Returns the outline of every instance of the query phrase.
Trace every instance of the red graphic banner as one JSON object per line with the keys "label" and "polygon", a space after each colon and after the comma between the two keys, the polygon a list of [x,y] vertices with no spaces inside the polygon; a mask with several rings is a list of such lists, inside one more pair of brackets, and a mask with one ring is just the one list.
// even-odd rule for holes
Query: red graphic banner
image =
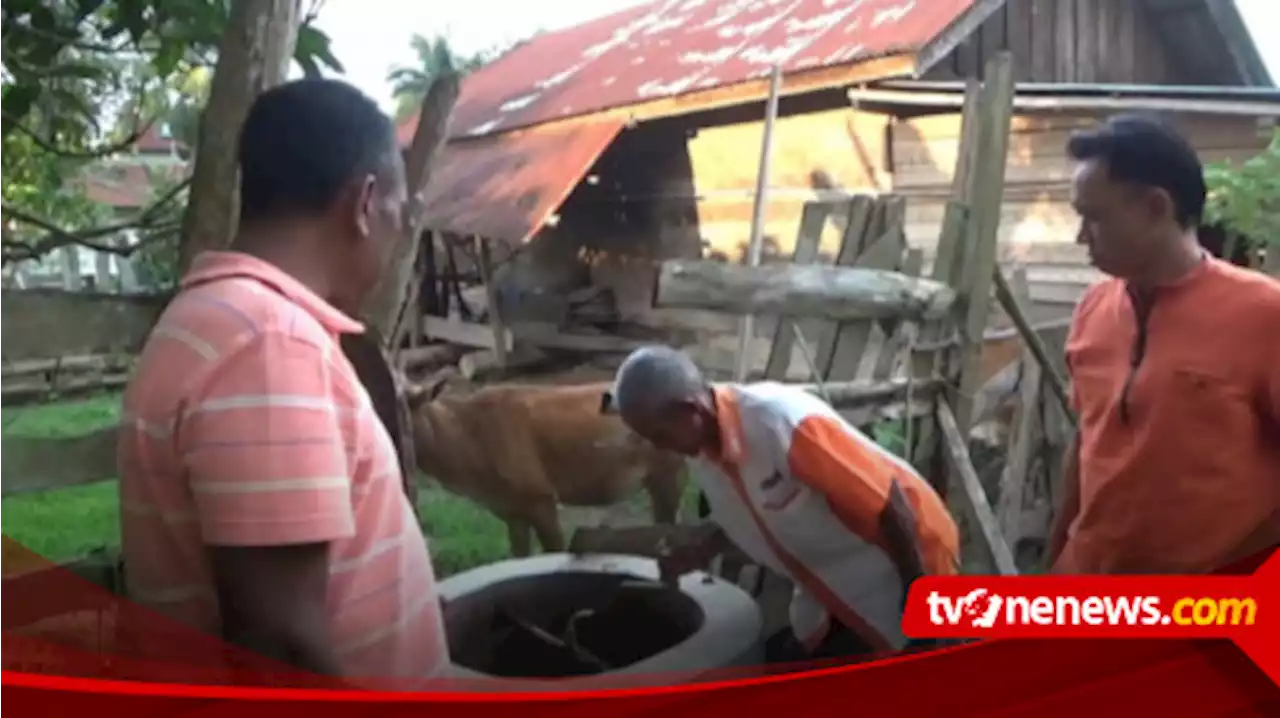
{"label": "red graphic banner", "polygon": [[[491,716],[519,701],[522,718],[544,715],[598,717],[602,710],[637,715],[661,713],[664,718],[726,710],[777,711],[847,710],[959,715],[1073,715],[1105,705],[1114,710],[1168,711],[1173,715],[1273,715],[1280,706],[1280,686],[1258,667],[1275,670],[1275,620],[1279,556],[1255,575],[1190,578],[1102,579],[1033,577],[1005,580],[971,577],[940,582],[924,580],[910,592],[905,628],[910,634],[993,637],[966,644],[837,667],[801,666],[777,675],[749,674],[658,677],[644,685],[588,692],[557,692],[554,680],[534,692],[494,692],[496,685],[440,684],[434,694],[357,691],[275,664],[169,622],[58,568],[14,571],[12,547],[7,545],[3,602],[3,693],[11,708],[73,713],[235,715],[239,718],[303,709],[312,717],[360,714]],[[1143,621],[1149,601],[1135,609],[1119,600],[1152,599],[1161,618]],[[997,638],[998,636],[1073,635],[1077,640]],[[1064,634],[1055,632],[1076,613],[1081,619]],[[985,618],[997,596],[1003,613]],[[1237,569],[1251,572],[1263,557]]]}

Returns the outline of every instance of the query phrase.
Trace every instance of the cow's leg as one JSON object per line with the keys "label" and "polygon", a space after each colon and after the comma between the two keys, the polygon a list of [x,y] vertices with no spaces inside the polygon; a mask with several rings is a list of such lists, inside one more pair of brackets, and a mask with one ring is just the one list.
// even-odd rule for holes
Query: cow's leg
{"label": "cow's leg", "polygon": [[532,555],[532,527],[529,522],[521,518],[508,518],[504,520],[507,525],[511,553],[514,558],[523,558]]}
{"label": "cow's leg", "polygon": [[566,550],[566,544],[563,532],[558,519],[558,506],[555,497],[538,497],[528,506],[529,520],[544,552],[549,553],[562,552]]}
{"label": "cow's leg", "polygon": [[654,523],[671,525],[675,525],[682,495],[682,484],[680,471],[670,470],[665,467],[653,468],[645,477],[644,484],[650,496]]}

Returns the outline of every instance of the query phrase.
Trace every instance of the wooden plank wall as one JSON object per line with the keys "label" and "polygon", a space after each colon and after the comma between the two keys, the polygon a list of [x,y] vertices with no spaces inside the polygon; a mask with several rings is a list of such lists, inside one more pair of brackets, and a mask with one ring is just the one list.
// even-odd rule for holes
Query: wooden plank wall
{"label": "wooden plank wall", "polygon": [[1015,57],[1015,79],[1019,82],[1056,82],[1158,84],[1180,81],[1175,62],[1157,33],[1151,15],[1140,0],[1007,0],[981,27],[927,75],[927,79],[952,79],[978,76],[986,60],[999,51],[1010,50]]}
{"label": "wooden plank wall", "polygon": [[[889,115],[840,109],[780,117],[774,131],[762,261],[790,261],[805,203],[835,192],[887,192],[892,184],[887,169]],[[698,227],[707,252],[737,262],[745,255],[746,242],[749,237],[759,150],[762,140],[763,122],[751,121],[701,129],[687,143],[696,200]],[[833,226],[823,234],[820,253],[830,258],[839,248],[841,230]]]}
{"label": "wooden plank wall", "polygon": [[[1004,261],[1026,261],[1033,302],[1033,321],[1053,319],[1068,313],[1079,293],[1100,275],[1089,267],[1084,252],[1074,245],[1078,221],[1069,199],[1071,164],[1064,149],[1071,132],[1099,122],[1101,115],[1022,115],[1015,117],[1009,147],[1005,194],[999,235]],[[895,192],[907,198],[906,235],[911,246],[925,250],[928,265],[941,224],[959,140],[960,117],[957,113],[900,120],[890,129]],[[1186,115],[1169,117],[1193,142],[1205,162],[1245,160],[1264,148],[1270,134],[1257,119],[1231,116]]]}
{"label": "wooden plank wall", "polygon": [[[730,367],[736,346],[737,318],[698,310],[655,309],[651,306],[654,260],[686,256],[687,235],[701,241],[694,254],[737,262],[743,259],[749,235],[763,124],[758,118],[696,129],[676,144],[654,142],[643,146],[644,156],[620,146],[617,153],[626,159],[627,167],[610,168],[624,160],[609,154],[599,166],[602,187],[614,176],[641,186],[643,193],[624,204],[627,214],[641,217],[622,226],[612,218],[600,218],[599,227],[610,227],[608,236],[595,235],[589,243],[605,252],[591,259],[591,283],[613,290],[624,322],[690,330],[701,361],[713,370]],[[774,129],[768,201],[765,214],[763,262],[789,261],[794,251],[805,202],[846,197],[850,193],[888,191],[892,182],[887,166],[889,115],[843,108],[811,111],[780,117]],[[819,255],[829,259],[838,251],[844,230],[843,216],[829,220],[821,232]],[[777,323],[765,316],[757,321],[753,352],[763,364]],[[661,162],[659,177],[635,178],[631,172],[632,166]],[[616,201],[616,194],[601,198],[599,206]],[[651,157],[658,150],[673,157]]]}

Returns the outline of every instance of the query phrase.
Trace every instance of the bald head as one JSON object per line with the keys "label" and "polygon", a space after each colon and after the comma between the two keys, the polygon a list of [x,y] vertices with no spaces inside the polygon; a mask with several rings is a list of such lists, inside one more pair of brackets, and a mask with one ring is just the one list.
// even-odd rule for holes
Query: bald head
{"label": "bald head", "polygon": [[604,408],[619,412],[624,422],[635,432],[659,448],[691,456],[698,455],[713,439],[715,422],[709,386],[692,360],[679,351],[664,346],[651,346],[634,351],[619,368],[611,394],[605,398]]}
{"label": "bald head", "polygon": [[707,385],[699,370],[690,358],[680,351],[664,346],[651,346],[636,350],[624,361],[617,372],[612,395],[614,407],[624,415],[648,414],[673,404],[695,402],[706,392]]}

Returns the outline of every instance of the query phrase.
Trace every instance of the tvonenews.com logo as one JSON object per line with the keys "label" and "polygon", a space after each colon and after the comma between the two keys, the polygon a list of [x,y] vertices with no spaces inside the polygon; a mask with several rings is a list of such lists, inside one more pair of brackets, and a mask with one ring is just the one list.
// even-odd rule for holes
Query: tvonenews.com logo
{"label": "tvonenews.com logo", "polygon": [[1257,602],[1251,598],[1182,597],[1174,600],[1167,612],[1160,596],[1086,596],[1002,595],[979,587],[959,596],[932,591],[925,596],[929,622],[936,626],[960,626],[982,629],[1022,626],[1173,626],[1196,627],[1221,626],[1253,626],[1257,615]]}

